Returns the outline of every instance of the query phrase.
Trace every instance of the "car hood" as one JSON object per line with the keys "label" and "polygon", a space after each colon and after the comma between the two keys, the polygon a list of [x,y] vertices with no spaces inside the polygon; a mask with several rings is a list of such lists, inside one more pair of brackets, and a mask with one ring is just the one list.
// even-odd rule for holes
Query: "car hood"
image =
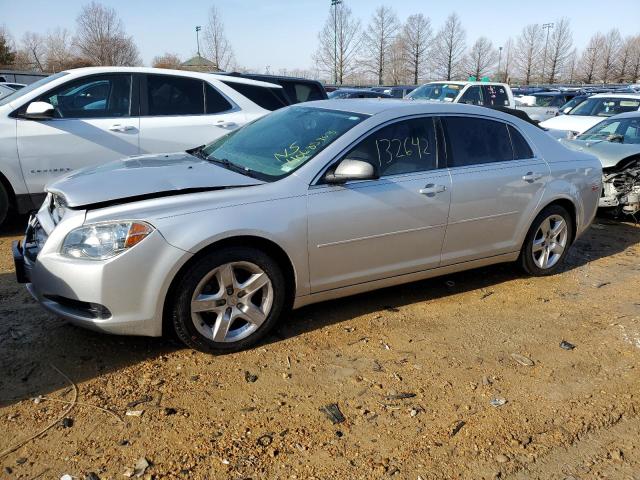
{"label": "car hood", "polygon": [[549,129],[565,130],[580,133],[582,133],[598,123],[606,119],[606,117],[585,116],[571,115],[561,115],[556,117],[551,118],[540,123],[541,127]]}
{"label": "car hood", "polygon": [[72,208],[104,206],[166,196],[262,184],[264,182],[227,169],[184,152],[170,154],[148,155],[128,158],[76,171],[69,175],[47,186],[46,191],[62,196],[68,206]]}
{"label": "car hood", "polygon": [[601,162],[603,168],[609,168],[614,167],[622,160],[631,156],[640,154],[640,144],[624,144],[605,141],[594,140],[590,141],[577,139],[571,140],[567,139],[563,139],[559,141],[567,147],[574,150],[592,154],[598,157]]}

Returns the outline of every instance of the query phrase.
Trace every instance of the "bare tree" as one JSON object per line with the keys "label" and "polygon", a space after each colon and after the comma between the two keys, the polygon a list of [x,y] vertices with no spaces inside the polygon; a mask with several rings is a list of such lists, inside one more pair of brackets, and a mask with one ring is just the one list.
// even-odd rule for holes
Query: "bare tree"
{"label": "bare tree", "polygon": [[[504,51],[504,55],[503,72],[501,77],[501,81],[506,83],[510,82],[510,78],[511,70],[513,65],[514,47],[514,42],[512,38],[509,38],[506,43],[503,49]],[[499,76],[500,78],[500,72],[498,72]]]}
{"label": "bare tree", "polygon": [[640,35],[635,35],[631,41],[632,45],[632,52],[630,57],[628,73],[628,77],[629,81],[634,82],[640,81]]}
{"label": "bare tree", "polygon": [[562,77],[567,83],[572,84],[576,81],[577,77],[577,73],[578,59],[577,51],[574,47],[566,58],[562,72]]}
{"label": "bare tree", "polygon": [[636,37],[631,36],[627,36],[624,40],[619,51],[618,67],[617,72],[617,81],[621,83],[628,79],[629,79],[630,74],[629,70],[631,65],[634,53],[634,41]]}
{"label": "bare tree", "polygon": [[220,12],[215,5],[210,8],[207,23],[204,28],[205,54],[216,66],[220,70],[226,71],[233,61],[234,54],[231,46],[226,36],[224,25]]}
{"label": "bare tree", "polygon": [[455,76],[459,75],[464,59],[466,33],[457,14],[453,13],[447,17],[445,23],[436,36],[431,51],[435,73],[441,78],[451,80]]}
{"label": "bare tree", "polygon": [[491,41],[486,37],[479,37],[471,48],[466,59],[466,74],[475,76],[475,78],[479,80],[488,73],[495,64],[497,59],[496,51]]}
{"label": "bare tree", "polygon": [[165,52],[164,54],[154,57],[152,61],[152,67],[156,68],[179,69],[182,61],[178,55],[174,53]]}
{"label": "bare tree", "polygon": [[105,66],[109,65],[118,66],[129,66],[141,63],[137,48],[131,36],[126,35],[122,22],[114,9],[94,1],[89,4],[83,6],[76,20],[77,26],[76,36],[73,42],[82,58],[94,65]]}
{"label": "bare tree", "polygon": [[432,38],[432,34],[431,23],[429,18],[420,13],[409,16],[403,28],[403,44],[405,52],[406,61],[413,78],[412,79],[413,84],[417,84],[421,76],[424,75],[427,63],[425,58],[428,52]]}
{"label": "bare tree", "polygon": [[599,32],[591,37],[581,56],[579,64],[579,69],[581,73],[581,78],[583,82],[589,84],[594,82],[598,73],[600,62],[600,53],[603,48],[605,40],[603,35]]}
{"label": "bare tree", "polygon": [[379,85],[383,84],[392,45],[400,27],[398,17],[390,7],[382,6],[377,8],[371,19],[369,24],[363,35],[363,47],[365,54],[362,60],[363,65],[368,72],[377,76],[377,81]]}
{"label": "bare tree", "polygon": [[354,18],[350,9],[343,3],[331,8],[330,14],[318,36],[319,44],[318,49],[312,57],[320,70],[331,75],[332,81],[337,79],[337,83],[342,84],[346,78],[354,74],[357,69],[357,55],[361,42],[361,26],[360,21]]}
{"label": "bare tree", "polygon": [[541,26],[537,24],[531,24],[524,27],[516,43],[515,54],[514,59],[518,69],[520,77],[525,84],[530,84],[536,74],[540,64],[540,57],[543,47],[543,34]]}
{"label": "bare tree", "polygon": [[55,72],[70,68],[76,67],[81,62],[78,58],[74,49],[70,32],[66,29],[57,27],[55,30],[48,32],[45,38],[46,62],[46,71]]}
{"label": "bare tree", "polygon": [[26,68],[41,71],[45,71],[45,47],[43,37],[38,33],[27,31],[29,32],[25,32],[21,40],[17,55],[17,63],[21,64],[21,68]]}
{"label": "bare tree", "polygon": [[618,29],[612,29],[605,35],[604,40],[600,54],[601,59],[600,70],[600,77],[603,83],[607,83],[615,78],[616,76],[618,58],[620,51],[622,41],[620,33]]}
{"label": "bare tree", "polygon": [[572,33],[569,19],[565,17],[555,21],[555,25],[551,37],[548,55],[549,61],[549,68],[546,82],[552,84],[556,81],[566,62],[572,50],[573,42]]}
{"label": "bare tree", "polygon": [[395,85],[408,83],[408,79],[412,74],[410,71],[409,63],[405,45],[406,41],[403,35],[398,35],[390,45],[387,66],[386,82]]}

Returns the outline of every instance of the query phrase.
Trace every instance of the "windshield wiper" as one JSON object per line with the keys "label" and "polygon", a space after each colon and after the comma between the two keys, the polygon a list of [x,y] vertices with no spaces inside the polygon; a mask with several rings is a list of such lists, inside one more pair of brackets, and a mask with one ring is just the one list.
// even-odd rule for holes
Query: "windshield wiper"
{"label": "windshield wiper", "polygon": [[252,178],[257,178],[254,172],[250,169],[234,163],[227,159],[219,159],[213,156],[205,157],[204,155],[200,158],[203,158],[212,163],[220,165],[230,170],[243,174]]}

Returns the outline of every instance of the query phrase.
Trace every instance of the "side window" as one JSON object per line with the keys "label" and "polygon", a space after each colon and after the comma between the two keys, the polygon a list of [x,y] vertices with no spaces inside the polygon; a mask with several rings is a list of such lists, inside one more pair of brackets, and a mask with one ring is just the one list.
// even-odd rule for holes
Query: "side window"
{"label": "side window", "polygon": [[401,121],[380,129],[361,142],[344,157],[367,161],[377,167],[381,176],[432,170],[437,168],[437,147],[435,137],[434,118],[424,118]]}
{"label": "side window", "polygon": [[514,156],[515,159],[526,159],[533,158],[534,156],[533,152],[527,142],[524,138],[515,128],[508,124],[509,135],[510,133],[511,141],[513,146]]}
{"label": "side window", "polygon": [[203,81],[190,78],[166,75],[147,75],[147,84],[148,114],[152,116],[167,116],[200,114],[204,114],[204,100]]}
{"label": "side window", "polygon": [[126,117],[130,115],[131,93],[131,87],[132,79],[131,75],[114,75],[97,75],[69,82],[45,94],[38,99],[49,103],[55,107],[55,118],[90,118],[113,117]]}
{"label": "side window", "polygon": [[287,106],[289,103],[285,96],[281,88],[270,88],[243,83],[222,81],[224,84],[233,89],[248,99],[262,108],[271,111]]}
{"label": "side window", "polygon": [[480,86],[471,86],[465,91],[460,100],[459,103],[469,104],[476,105],[483,105],[483,101],[482,99]]}
{"label": "side window", "polygon": [[233,107],[229,101],[217,90],[213,86],[206,82],[205,81],[206,93],[205,91],[206,113],[209,114],[213,114],[227,111],[232,109]]}
{"label": "side window", "polygon": [[498,121],[471,117],[443,117],[448,140],[448,153],[448,167],[456,167],[513,160],[513,150],[506,124]]}
{"label": "side window", "polygon": [[484,105],[489,106],[509,106],[509,99],[506,90],[503,86],[497,85],[485,85],[483,87]]}

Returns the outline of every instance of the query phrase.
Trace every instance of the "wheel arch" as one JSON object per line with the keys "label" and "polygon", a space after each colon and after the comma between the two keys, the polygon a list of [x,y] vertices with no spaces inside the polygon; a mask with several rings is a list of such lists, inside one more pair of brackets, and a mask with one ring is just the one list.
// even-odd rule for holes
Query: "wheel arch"
{"label": "wheel arch", "polygon": [[16,196],[15,192],[11,183],[4,173],[0,170],[0,182],[5,190],[7,194],[9,202],[9,207],[17,208],[16,200]]}
{"label": "wheel arch", "polygon": [[287,295],[286,306],[291,308],[295,297],[297,285],[297,279],[295,267],[290,257],[283,248],[273,241],[264,237],[253,235],[237,235],[217,240],[203,247],[181,266],[174,276],[166,293],[163,306],[162,323],[163,334],[170,331],[171,326],[169,316],[169,301],[184,272],[201,258],[214,250],[226,247],[236,247],[241,246],[254,248],[262,251],[273,258],[283,270],[287,290],[286,295]]}

